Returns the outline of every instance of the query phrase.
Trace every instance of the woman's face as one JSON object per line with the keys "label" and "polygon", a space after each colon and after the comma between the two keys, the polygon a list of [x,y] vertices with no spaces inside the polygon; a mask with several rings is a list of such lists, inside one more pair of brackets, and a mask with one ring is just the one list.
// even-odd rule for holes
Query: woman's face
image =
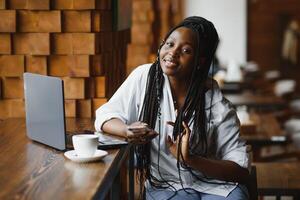
{"label": "woman's face", "polygon": [[180,79],[185,79],[190,78],[192,72],[195,59],[196,43],[196,35],[190,28],[180,27],[171,33],[171,34],[167,39],[161,49],[159,54],[160,60],[160,64],[163,72],[168,76]]}

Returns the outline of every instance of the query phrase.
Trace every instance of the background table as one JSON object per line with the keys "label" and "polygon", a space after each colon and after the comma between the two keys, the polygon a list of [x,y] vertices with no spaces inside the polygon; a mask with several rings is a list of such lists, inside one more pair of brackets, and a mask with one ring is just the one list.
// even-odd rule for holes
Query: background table
{"label": "background table", "polygon": [[236,94],[225,94],[225,97],[235,106],[246,106],[249,108],[254,108],[262,110],[274,110],[283,108],[287,105],[286,104],[282,98],[271,95],[259,95],[251,93],[247,93],[245,92],[246,93]]}
{"label": "background table", "polygon": [[257,181],[258,191],[259,195],[277,195],[278,197],[281,195],[293,195],[295,200],[300,198],[300,162],[288,162],[284,163],[276,162],[273,163],[255,163],[257,171]]}
{"label": "background table", "polygon": [[285,135],[284,131],[281,129],[280,125],[275,117],[272,113],[263,113],[251,112],[250,115],[250,119],[255,127],[254,128],[253,132],[249,131],[245,132],[243,132],[243,124],[241,124],[241,135],[247,142],[253,146],[261,146],[281,144],[286,144],[289,142],[289,138]]}
{"label": "background table", "polygon": [[273,145],[284,147],[291,143],[290,139],[284,132],[281,128],[280,125],[275,117],[272,113],[264,113],[250,112],[250,118],[254,126],[254,127],[248,130],[243,128],[243,123],[241,126],[241,136],[248,144],[252,146],[253,160],[256,161],[260,161],[263,159],[269,159],[261,156],[261,149],[270,146],[275,146]]}

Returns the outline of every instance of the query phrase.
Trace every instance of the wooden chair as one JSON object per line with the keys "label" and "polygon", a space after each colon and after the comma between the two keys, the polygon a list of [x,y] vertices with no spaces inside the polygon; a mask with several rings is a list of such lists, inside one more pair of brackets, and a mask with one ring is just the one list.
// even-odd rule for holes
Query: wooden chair
{"label": "wooden chair", "polygon": [[253,164],[251,167],[249,176],[247,181],[246,186],[248,190],[249,196],[249,200],[258,200],[258,196],[257,183],[257,179],[256,168]]}
{"label": "wooden chair", "polygon": [[[258,200],[258,195],[257,182],[257,178],[256,167],[255,165],[251,165],[250,171],[246,184],[245,184],[248,190],[249,196],[249,200]],[[250,157],[250,161],[252,164],[253,160],[253,152],[252,147],[251,145],[247,145],[247,152],[249,153]]]}

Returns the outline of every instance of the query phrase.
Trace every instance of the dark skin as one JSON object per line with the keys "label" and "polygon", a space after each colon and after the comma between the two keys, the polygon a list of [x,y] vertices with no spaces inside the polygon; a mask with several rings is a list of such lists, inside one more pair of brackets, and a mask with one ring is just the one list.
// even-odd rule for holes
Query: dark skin
{"label": "dark skin", "polygon": [[[184,27],[180,27],[171,33],[162,47],[159,55],[160,59],[160,63],[162,70],[168,77],[170,84],[173,97],[177,102],[178,108],[179,109],[183,106],[188,88],[190,83],[191,75],[194,66],[196,47],[194,46],[196,43],[196,35],[192,30]],[[186,164],[195,169],[210,177],[226,181],[244,183],[248,175],[248,170],[241,167],[234,162],[225,160],[214,160],[205,158],[198,156],[193,156],[189,154],[189,139],[191,131],[187,124],[183,123],[184,130],[181,134],[183,135],[182,140],[181,151]],[[125,137],[131,142],[141,144],[145,143],[157,136],[159,134],[146,124],[141,122],[134,122],[128,126],[118,119],[111,119],[103,124],[102,128],[105,132]],[[177,158],[178,144],[178,139],[174,141],[167,137],[167,144],[172,155]],[[167,122],[167,125],[173,125],[175,122]]]}
{"label": "dark skin", "polygon": [[172,90],[173,98],[177,103],[179,110],[183,106],[188,88],[190,83],[190,79],[194,64],[195,56],[195,46],[196,36],[194,32],[187,28],[182,27],[175,30],[167,39],[161,49],[159,54],[160,60],[160,64],[163,72],[167,75],[170,82],[171,90]]}

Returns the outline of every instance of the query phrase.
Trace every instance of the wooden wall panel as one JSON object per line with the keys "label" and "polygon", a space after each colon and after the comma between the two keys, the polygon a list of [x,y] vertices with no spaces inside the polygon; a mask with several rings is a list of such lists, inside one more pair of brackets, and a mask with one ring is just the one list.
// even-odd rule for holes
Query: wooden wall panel
{"label": "wooden wall panel", "polygon": [[37,10],[49,10],[50,6],[50,0],[7,0],[7,4],[8,8],[13,9],[20,9]]}
{"label": "wooden wall panel", "polygon": [[18,77],[16,78],[7,77],[2,79],[4,80],[2,81],[3,85],[3,98],[6,99],[17,99],[24,98],[24,90],[23,81],[22,79]]}
{"label": "wooden wall panel", "polygon": [[[51,42],[52,44],[52,50],[53,54],[63,55],[72,54],[83,54],[94,55],[98,53],[99,53],[100,49],[100,43],[99,45],[100,39],[101,39],[99,34],[93,33],[59,33],[57,34],[52,34]],[[106,47],[109,48],[111,47]]]}
{"label": "wooden wall panel", "polygon": [[72,38],[72,34],[70,33],[58,33],[56,34],[52,34],[51,37],[51,42],[52,50],[51,48],[52,54],[63,55],[73,54]]}
{"label": "wooden wall panel", "polygon": [[[249,1],[248,2],[248,60],[251,60],[257,62],[263,70],[279,69],[284,68],[281,57],[281,53],[283,38],[283,32],[286,25],[286,19],[296,18],[300,19],[300,6],[300,2],[296,0],[281,0],[275,1],[271,0],[257,1]],[[298,21],[300,25],[300,20]]]}
{"label": "wooden wall panel", "polygon": [[149,0],[142,0],[144,1],[137,0],[133,0],[133,7],[132,24],[131,33],[132,37],[131,39],[131,43],[127,50],[128,56],[127,63],[127,74],[128,74],[139,65],[147,63],[151,61],[150,59],[152,51],[153,35],[154,12],[153,1]]}
{"label": "wooden wall panel", "polygon": [[61,32],[61,15],[60,11],[34,11],[22,10],[18,12],[18,31],[21,32],[35,32],[39,33],[44,32],[48,33],[49,32]]}
{"label": "wooden wall panel", "polygon": [[27,55],[25,59],[25,71],[27,72],[39,74],[43,75],[47,75],[47,57],[45,56],[33,56]]}
{"label": "wooden wall panel", "polygon": [[0,0],[0,9],[5,9],[6,7],[6,0]]}
{"label": "wooden wall panel", "polygon": [[107,99],[105,98],[93,98],[92,101],[92,109],[93,117],[95,117],[95,113],[97,109],[98,108],[102,105],[106,103],[107,101]]}
{"label": "wooden wall panel", "polygon": [[14,10],[0,10],[0,32],[15,32],[16,30],[16,11]]}
{"label": "wooden wall panel", "polygon": [[49,75],[54,76],[62,77],[66,76],[73,77],[89,77],[90,75],[90,66],[89,62],[90,60],[88,55],[68,55],[64,56],[50,56],[49,59]]}
{"label": "wooden wall panel", "polygon": [[17,77],[22,76],[22,75],[24,71],[24,56],[20,55],[0,55],[0,76],[11,77]]}
{"label": "wooden wall panel", "polygon": [[91,30],[91,11],[63,11],[63,31],[66,32],[90,32]]}
{"label": "wooden wall panel", "polygon": [[298,29],[298,38],[296,42],[298,43],[297,58],[297,62],[293,63],[283,58],[282,53],[284,34],[291,20],[295,20],[298,24],[300,26],[300,1],[296,0],[279,0],[275,1],[271,0],[257,1],[248,0],[248,60],[257,62],[260,67],[263,71],[272,70],[279,70],[281,74],[281,79],[293,79],[297,81],[296,90],[300,91],[300,41],[299,37],[300,33],[300,28]]}
{"label": "wooden wall panel", "polygon": [[108,100],[123,81],[125,77],[127,53],[126,49],[130,39],[130,29],[118,31],[113,30],[112,1],[107,0],[0,0],[0,119],[15,117],[25,117],[23,72],[27,72],[58,77],[64,81],[65,107],[65,117],[94,117],[95,110]]}
{"label": "wooden wall panel", "polygon": [[77,116],[83,118],[88,118],[92,117],[92,106],[91,99],[87,99],[83,100],[77,100],[76,103],[76,108]]}
{"label": "wooden wall panel", "polygon": [[76,100],[65,100],[65,116],[68,117],[76,117]]}
{"label": "wooden wall panel", "polygon": [[92,12],[92,22],[93,20],[92,27],[92,31],[94,32],[107,31],[111,31],[112,29],[112,12],[110,11],[97,10]]}
{"label": "wooden wall panel", "polygon": [[63,77],[64,85],[64,93],[65,99],[85,99],[85,79],[83,78],[75,78],[65,77],[64,79]]}
{"label": "wooden wall panel", "polygon": [[[96,5],[96,1],[99,1],[97,0],[53,0],[53,7],[54,9],[65,10],[82,10],[95,9]],[[104,0],[99,0],[102,1]]]}
{"label": "wooden wall panel", "polygon": [[13,51],[15,54],[32,55],[49,55],[50,53],[50,37],[49,33],[18,33],[13,35]]}
{"label": "wooden wall panel", "polygon": [[11,35],[6,33],[0,33],[0,54],[11,54]]}

